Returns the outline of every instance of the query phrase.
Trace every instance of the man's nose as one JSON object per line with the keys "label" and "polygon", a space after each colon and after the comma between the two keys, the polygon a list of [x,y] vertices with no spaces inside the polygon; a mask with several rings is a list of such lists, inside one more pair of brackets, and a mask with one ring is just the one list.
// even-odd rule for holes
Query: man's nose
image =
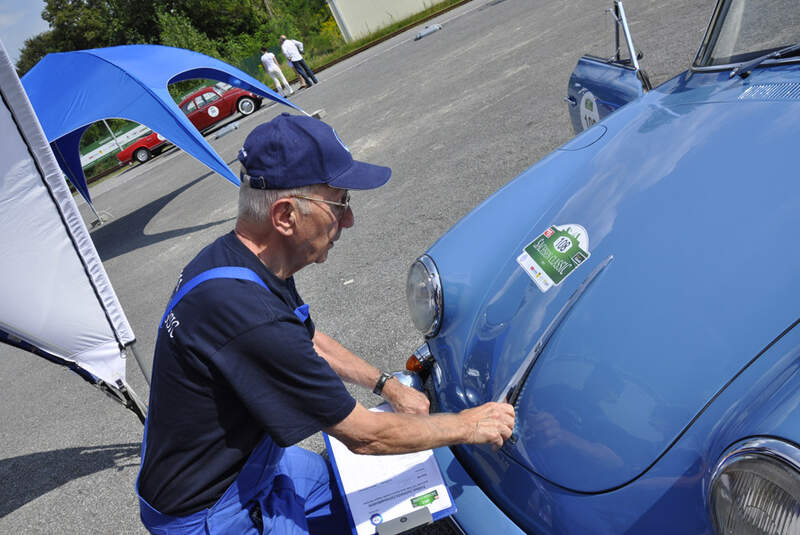
{"label": "man's nose", "polygon": [[339,225],[342,228],[348,228],[354,226],[354,214],[351,207],[348,206],[344,214],[342,216]]}

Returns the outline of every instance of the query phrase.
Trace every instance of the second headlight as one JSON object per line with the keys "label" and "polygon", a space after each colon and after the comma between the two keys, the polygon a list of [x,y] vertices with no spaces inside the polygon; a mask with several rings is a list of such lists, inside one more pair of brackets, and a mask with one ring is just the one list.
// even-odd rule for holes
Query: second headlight
{"label": "second headlight", "polygon": [[752,438],[736,445],[723,455],[711,479],[709,498],[710,513],[717,535],[745,534],[750,535],[788,535],[800,533],[800,450],[792,444],[771,438]]}

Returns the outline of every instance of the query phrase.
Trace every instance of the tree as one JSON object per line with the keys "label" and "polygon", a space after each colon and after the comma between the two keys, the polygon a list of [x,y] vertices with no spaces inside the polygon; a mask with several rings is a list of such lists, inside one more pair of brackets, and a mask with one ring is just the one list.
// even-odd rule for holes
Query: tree
{"label": "tree", "polygon": [[49,24],[58,43],[66,45],[68,50],[78,50],[108,46],[107,30],[110,17],[108,2],[104,0],[46,0],[46,4],[41,16]]}
{"label": "tree", "polygon": [[194,27],[189,18],[179,13],[174,13],[163,11],[159,11],[157,15],[157,23],[160,33],[159,37],[162,45],[193,50],[214,57],[219,57],[219,53],[213,41],[201,31]]}
{"label": "tree", "polygon": [[[277,44],[278,35],[285,34],[309,43],[313,49],[333,48],[326,36],[331,34],[330,29],[322,36],[323,23],[332,19],[325,0],[46,0],[42,18],[49,23],[51,29],[28,40],[21,51],[16,67],[21,76],[48,53],[98,48],[137,43],[151,43],[186,48],[210,55],[236,65],[243,59],[258,53],[260,46],[271,46]],[[326,47],[313,45],[325,41]]]}
{"label": "tree", "polygon": [[172,0],[164,3],[165,11],[174,14],[181,14],[191,21],[192,26],[212,39],[222,39],[246,33],[253,34],[264,21],[264,16],[259,3],[251,0]]}
{"label": "tree", "polygon": [[159,29],[157,25],[157,6],[161,3],[156,0],[109,0],[108,21],[109,27],[108,31],[109,43],[116,45],[142,43],[157,43],[159,38]]}
{"label": "tree", "polygon": [[17,72],[20,77],[26,73],[41,59],[49,53],[58,52],[60,48],[54,37],[54,32],[51,30],[36,35],[26,40],[20,52],[20,56],[16,63],[16,68]]}
{"label": "tree", "polygon": [[49,23],[51,29],[28,40],[21,51],[20,59],[17,63],[17,70],[22,73],[26,72],[46,54],[52,52],[62,52],[137,43],[157,42],[158,38],[158,29],[155,19],[155,0],[46,0],[42,18]]}
{"label": "tree", "polygon": [[322,24],[332,16],[325,0],[272,0],[273,7],[285,17],[291,19],[292,23],[291,25],[297,28],[299,34],[293,37],[301,41],[319,33]]}

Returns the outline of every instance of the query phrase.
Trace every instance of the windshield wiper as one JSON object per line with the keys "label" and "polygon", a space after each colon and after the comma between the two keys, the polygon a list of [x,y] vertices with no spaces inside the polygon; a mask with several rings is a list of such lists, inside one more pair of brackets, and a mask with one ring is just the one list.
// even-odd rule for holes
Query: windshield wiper
{"label": "windshield wiper", "polygon": [[539,356],[543,351],[550,339],[570,310],[597,276],[614,259],[613,254],[598,265],[579,286],[562,307],[547,327],[536,344],[496,400],[500,402],[506,402],[514,405],[526,380]]}
{"label": "windshield wiper", "polygon": [[753,69],[766,60],[779,58],[800,50],[800,43],[796,43],[796,44],[788,46],[759,57],[753,59],[747,62],[742,63],[736,66],[730,73],[729,78],[733,78],[737,74],[743,78],[747,77]]}

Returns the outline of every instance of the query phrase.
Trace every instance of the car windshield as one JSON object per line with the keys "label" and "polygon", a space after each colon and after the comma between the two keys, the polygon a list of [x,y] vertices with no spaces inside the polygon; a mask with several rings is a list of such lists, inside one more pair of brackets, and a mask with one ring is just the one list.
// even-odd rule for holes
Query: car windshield
{"label": "car windshield", "polygon": [[727,65],[746,61],[800,41],[800,5],[797,0],[731,0],[721,5],[718,17],[714,26],[706,37],[705,52],[698,60],[697,66]]}

